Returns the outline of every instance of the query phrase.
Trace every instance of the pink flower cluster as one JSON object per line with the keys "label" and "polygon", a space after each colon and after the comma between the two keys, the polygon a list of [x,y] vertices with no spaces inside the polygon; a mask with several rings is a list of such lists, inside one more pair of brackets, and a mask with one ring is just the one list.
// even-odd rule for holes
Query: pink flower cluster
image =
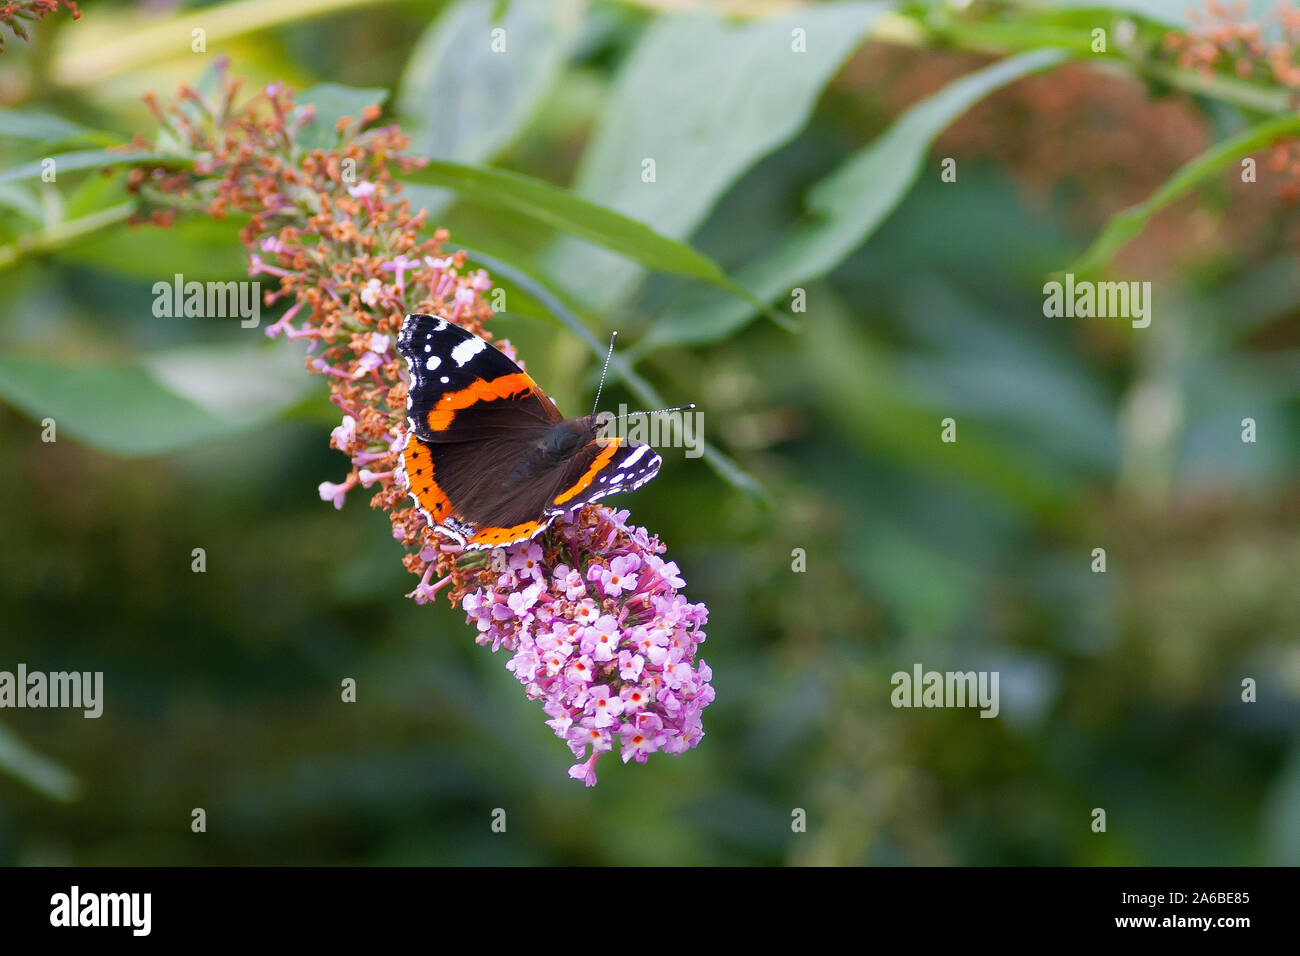
{"label": "pink flower cluster", "polygon": [[476,642],[514,652],[507,666],[525,687],[529,699],[543,699],[549,725],[581,761],[569,769],[569,775],[593,787],[597,758],[614,748],[617,734],[623,761],[645,762],[651,752],[679,754],[695,746],[704,735],[700,713],[714,698],[709,665],[696,658],[697,646],[705,640],[706,605],[689,603],[678,590],[685,584],[675,564],[659,557],[667,549],[643,528],[625,524],[629,513],[600,508],[556,519],[545,550],[535,542],[523,542],[502,550],[506,560],[495,582],[465,595],[461,606],[480,631]]}

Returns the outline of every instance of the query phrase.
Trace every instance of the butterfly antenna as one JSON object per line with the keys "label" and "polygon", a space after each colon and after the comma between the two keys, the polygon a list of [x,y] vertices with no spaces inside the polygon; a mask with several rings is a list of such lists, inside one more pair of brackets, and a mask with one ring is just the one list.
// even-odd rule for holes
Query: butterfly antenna
{"label": "butterfly antenna", "polygon": [[617,335],[617,331],[613,331],[611,337],[609,347],[602,371],[600,381],[593,406],[592,414],[595,414],[598,407],[604,383],[614,348]]}
{"label": "butterfly antenna", "polygon": [[696,408],[695,402],[686,405],[653,410],[628,412],[615,417],[618,419],[629,417],[635,415],[649,415],[681,411],[692,410]]}

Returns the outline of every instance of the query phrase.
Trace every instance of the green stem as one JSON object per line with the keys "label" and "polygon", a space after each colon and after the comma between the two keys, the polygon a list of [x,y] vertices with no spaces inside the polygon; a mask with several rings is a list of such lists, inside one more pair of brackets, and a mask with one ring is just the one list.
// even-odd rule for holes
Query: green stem
{"label": "green stem", "polygon": [[188,51],[195,30],[202,30],[206,46],[210,49],[234,38],[285,24],[375,4],[383,0],[237,0],[230,3],[185,12],[158,22],[142,23],[139,27],[106,42],[102,34],[83,31],[65,31],[60,40],[67,40],[58,50],[50,70],[50,81],[63,87],[90,87],[149,63],[161,61]]}
{"label": "green stem", "polygon": [[22,236],[8,245],[0,247],[0,270],[12,266],[25,256],[52,252],[68,245],[83,237],[126,221],[135,208],[135,202],[127,202],[77,219],[69,220],[43,230]]}
{"label": "green stem", "polygon": [[1047,46],[1069,49],[1082,59],[1125,69],[1139,76],[1181,91],[1230,103],[1252,112],[1277,114],[1295,111],[1296,105],[1291,91],[1221,74],[1206,75],[1198,71],[1181,69],[1172,64],[1147,58],[1141,53],[1130,55],[1122,51],[1092,54],[1088,32],[1081,28],[1008,22],[967,20],[933,16],[929,22],[903,13],[887,13],[877,19],[871,33],[871,39],[892,44],[930,48],[948,46],[965,51],[993,55],[1007,55]]}
{"label": "green stem", "polygon": [[1155,214],[1201,185],[1223,169],[1279,140],[1300,134],[1300,115],[1278,117],[1262,122],[1216,144],[1178,169],[1168,180],[1143,201],[1113,216],[1090,246],[1068,271],[1078,274],[1090,274],[1105,268],[1122,247],[1137,237]]}

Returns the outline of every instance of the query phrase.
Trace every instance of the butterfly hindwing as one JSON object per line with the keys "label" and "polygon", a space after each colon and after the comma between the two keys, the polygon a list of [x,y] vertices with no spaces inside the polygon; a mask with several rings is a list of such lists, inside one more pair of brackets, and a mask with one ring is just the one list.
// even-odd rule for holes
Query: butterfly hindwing
{"label": "butterfly hindwing", "polygon": [[530,473],[527,481],[518,484],[518,491],[499,506],[500,510],[483,519],[465,545],[471,548],[495,547],[534,536],[546,528],[557,516],[615,493],[632,490],[654,477],[662,460],[649,446],[611,437],[594,437],[573,455]]}
{"label": "butterfly hindwing", "polygon": [[547,505],[548,513],[558,514],[578,506],[596,501],[609,495],[638,488],[657,474],[663,460],[650,446],[616,437],[598,437],[565,464],[556,492]]}

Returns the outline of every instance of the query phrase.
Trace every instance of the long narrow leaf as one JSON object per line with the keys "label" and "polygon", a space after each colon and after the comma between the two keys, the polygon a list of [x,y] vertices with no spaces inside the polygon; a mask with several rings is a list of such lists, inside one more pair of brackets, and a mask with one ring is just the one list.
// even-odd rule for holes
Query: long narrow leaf
{"label": "long narrow leaf", "polygon": [[[174,164],[181,165],[191,163],[190,159],[174,154],[144,151],[83,150],[63,153],[37,160],[0,172],[0,184],[40,178],[47,168],[52,170],[56,176],[63,173],[109,167],[147,163]],[[51,159],[54,165],[49,165]]]}
{"label": "long narrow leaf", "polygon": [[1114,215],[1086,251],[1067,271],[1077,274],[1093,273],[1107,266],[1123,246],[1137,237],[1156,213],[1190,192],[1227,167],[1280,138],[1300,133],[1300,115],[1291,115],[1262,122],[1216,144],[1183,166],[1145,200]]}
{"label": "long narrow leaf", "polygon": [[650,268],[706,281],[749,303],[751,307],[767,311],[766,306],[730,280],[716,263],[687,244],[661,235],[642,223],[579,197],[565,190],[540,180],[513,172],[441,161],[431,161],[404,178],[411,183],[451,189],[464,199],[511,210],[534,219],[558,231],[585,239],[625,256]]}
{"label": "long narrow leaf", "polygon": [[[1070,57],[1064,50],[1044,49],[1009,58],[958,79],[901,115],[886,132],[841,165],[809,191],[807,214],[783,242],[742,269],[738,281],[768,303],[797,286],[827,274],[868,239],[900,203],[920,175],[932,140],[980,99],[1026,75],[1059,65]],[[707,292],[690,295],[654,326],[635,352],[639,356],[662,346],[715,341],[728,335],[754,317],[752,308]]]}

